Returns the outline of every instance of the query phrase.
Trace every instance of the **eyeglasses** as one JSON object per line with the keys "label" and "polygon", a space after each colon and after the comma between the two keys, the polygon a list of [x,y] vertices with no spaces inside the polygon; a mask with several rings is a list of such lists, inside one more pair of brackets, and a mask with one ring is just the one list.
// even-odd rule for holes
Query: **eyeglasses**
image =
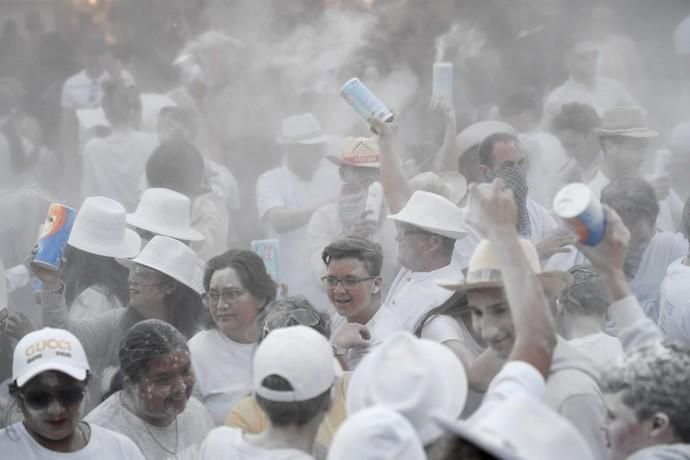
{"label": "eyeglasses", "polygon": [[53,390],[30,390],[19,394],[29,408],[39,410],[48,407],[53,400],[57,400],[64,407],[76,405],[80,403],[84,398],[86,389],[82,386],[71,386]]}
{"label": "eyeglasses", "polygon": [[213,291],[208,292],[203,295],[203,299],[207,306],[211,307],[217,305],[220,298],[222,298],[223,302],[227,304],[236,302],[246,291],[242,289],[226,289],[220,293]]}
{"label": "eyeglasses", "polygon": [[266,316],[262,330],[262,338],[266,337],[272,330],[295,325],[301,325],[310,327],[314,327],[318,325],[322,322],[322,318],[315,311],[304,308],[294,308],[296,309],[282,310],[276,310],[269,313]]}
{"label": "eyeglasses", "polygon": [[337,278],[333,276],[325,276],[320,279],[326,286],[329,289],[335,289],[340,282],[344,288],[353,288],[359,284],[365,281],[372,280],[378,277],[373,276],[367,277],[362,277],[348,276],[342,279]]}

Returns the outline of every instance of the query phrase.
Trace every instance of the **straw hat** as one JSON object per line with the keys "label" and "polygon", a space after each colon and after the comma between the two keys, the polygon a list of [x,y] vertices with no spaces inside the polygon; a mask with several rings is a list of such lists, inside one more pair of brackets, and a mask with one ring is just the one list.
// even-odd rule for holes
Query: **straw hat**
{"label": "straw hat", "polygon": [[341,156],[331,155],[327,155],[327,159],[339,166],[347,166],[373,168],[380,168],[380,158],[378,144],[370,138],[360,137],[349,137],[345,139],[343,149]]}
{"label": "straw hat", "polygon": [[[470,259],[467,274],[463,283],[444,282],[438,284],[445,288],[456,291],[465,291],[478,289],[497,288],[504,287],[499,266],[489,240],[481,240],[475,249]],[[524,254],[531,268],[537,275],[541,282],[544,289],[550,292],[558,292],[573,283],[573,277],[569,273],[557,271],[542,272],[539,257],[535,247],[529,240],[521,239],[519,241]]]}
{"label": "straw hat", "polygon": [[328,142],[330,138],[322,132],[322,128],[319,122],[313,114],[309,113],[289,117],[283,120],[281,130],[281,135],[277,138],[277,142],[281,144],[299,144],[308,145],[323,144]]}
{"label": "straw hat", "polygon": [[86,252],[107,257],[116,257],[127,258],[135,256],[140,250],[141,242],[140,238],[134,230],[127,229],[126,214],[125,208],[118,202],[108,198],[98,196],[86,198],[76,216],[67,244]]}
{"label": "straw hat", "polygon": [[160,235],[187,241],[200,241],[205,238],[201,233],[191,227],[191,204],[189,198],[175,191],[163,188],[149,188],[143,192],[141,199],[135,212],[127,215],[127,223],[132,226]]}
{"label": "straw hat", "polygon": [[638,107],[630,106],[632,107],[615,107],[605,112],[602,119],[602,126],[594,131],[601,136],[622,136],[634,138],[653,138],[658,136],[658,132],[648,128],[645,115],[642,109]]}
{"label": "straw hat", "polygon": [[201,294],[203,290],[199,282],[201,278],[202,266],[193,250],[177,239],[157,235],[149,241],[139,254],[134,259],[118,259],[119,263],[131,269],[137,264],[156,270],[170,277]]}
{"label": "straw hat", "polygon": [[479,145],[490,135],[498,133],[507,133],[517,135],[518,131],[506,122],[495,120],[486,120],[474,123],[463,130],[457,135],[456,140],[457,146],[461,157],[470,149]]}
{"label": "straw hat", "polygon": [[432,233],[447,237],[452,239],[459,240],[467,236],[468,231],[464,223],[464,216],[462,211],[458,206],[442,196],[432,193],[424,191],[416,191],[402,210],[398,213],[387,217],[398,222],[406,223],[425,230]]}

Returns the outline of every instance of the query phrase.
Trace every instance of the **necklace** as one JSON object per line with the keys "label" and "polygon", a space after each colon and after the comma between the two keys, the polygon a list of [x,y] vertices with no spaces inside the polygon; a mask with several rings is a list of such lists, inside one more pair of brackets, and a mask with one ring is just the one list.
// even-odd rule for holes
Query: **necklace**
{"label": "necklace", "polygon": [[175,416],[175,446],[173,450],[171,450],[164,446],[155,436],[151,430],[148,423],[144,422],[144,425],[149,435],[160,448],[169,454],[174,456],[175,459],[177,459],[178,442],[179,442],[178,431],[178,420]]}

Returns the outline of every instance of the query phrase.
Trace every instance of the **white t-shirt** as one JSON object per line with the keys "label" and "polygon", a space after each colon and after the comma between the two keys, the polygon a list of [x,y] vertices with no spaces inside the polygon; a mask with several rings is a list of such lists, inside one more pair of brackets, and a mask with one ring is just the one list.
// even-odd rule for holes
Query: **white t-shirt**
{"label": "white t-shirt", "polygon": [[459,263],[452,261],[449,265],[430,272],[413,272],[406,268],[401,269],[396,277],[384,302],[399,318],[406,331],[414,332],[418,323],[426,313],[444,303],[452,294],[453,292],[438,285],[439,281],[454,281],[460,283],[465,279]]}
{"label": "white t-shirt", "polygon": [[298,449],[265,449],[251,444],[245,441],[242,431],[238,429],[226,427],[220,427],[215,429],[208,435],[201,448],[199,456],[199,460],[313,460],[312,456]]}
{"label": "white t-shirt", "polygon": [[115,296],[111,299],[105,294],[103,286],[94,285],[81,292],[75,299],[70,307],[68,316],[69,320],[88,320],[110,310],[124,307]]}
{"label": "white t-shirt", "polygon": [[[195,459],[201,444],[207,435],[214,427],[212,420],[203,405],[194,398],[190,398],[184,411],[178,415],[176,421],[166,427],[159,427],[148,424],[128,410],[122,403],[121,392],[116,392],[87,415],[86,420],[91,423],[107,427],[126,436],[136,444],[147,460],[163,460],[174,457],[178,460],[191,460]],[[176,456],[170,453],[176,451]]]}
{"label": "white t-shirt", "polygon": [[[675,260],[687,254],[688,243],[680,233],[658,232],[651,239],[642,257],[638,271],[629,284],[639,303],[646,315],[655,321],[658,319],[659,294],[660,287],[666,273],[667,267]],[[544,268],[545,271],[566,271],[574,265],[589,264],[587,258],[579,251],[572,248],[569,252],[554,255],[547,263]]]}
{"label": "white t-shirt", "polygon": [[67,79],[63,85],[61,97],[61,106],[66,109],[83,109],[100,107],[101,101],[103,95],[102,84],[108,77],[105,71],[97,78],[93,80],[88,77],[85,70],[83,70]]}
{"label": "white t-shirt", "polygon": [[529,164],[527,175],[530,197],[544,207],[551,208],[555,194],[564,184],[560,176],[569,159],[559,140],[553,135],[544,131],[533,131],[520,134],[519,138],[526,151]]}
{"label": "white t-shirt", "polygon": [[258,216],[265,222],[268,238],[278,238],[280,251],[280,268],[283,280],[278,280],[288,285],[289,295],[302,295],[313,301],[317,309],[325,312],[328,308],[328,304],[323,305],[323,294],[312,277],[310,267],[310,246],[307,225],[288,232],[278,234],[265,219],[266,212],[275,208],[297,209],[312,207],[328,201],[336,201],[340,191],[341,183],[337,169],[330,163],[323,160],[309,183],[301,179],[284,166],[269,171],[260,176],[256,186]]}
{"label": "white t-shirt", "polygon": [[[526,204],[529,217],[531,230],[530,241],[536,245],[550,232],[556,229],[558,225],[548,210],[533,200],[528,198]],[[459,264],[461,268],[467,268],[471,257],[476,247],[481,240],[481,236],[479,232],[471,226],[467,225],[469,232],[467,236],[460,240],[456,241],[453,256],[453,260]]]}
{"label": "white t-shirt", "polygon": [[682,263],[684,258],[680,258],[672,263],[668,268],[666,275],[661,287],[660,306],[659,327],[664,334],[668,339],[681,341],[690,344],[690,267]]}
{"label": "white t-shirt", "polygon": [[196,378],[193,395],[204,404],[210,413],[216,425],[222,425],[226,417],[233,406],[252,391],[252,359],[256,344],[242,344],[234,342],[215,327],[198,333],[189,340],[188,344],[191,354],[192,365]]}
{"label": "white t-shirt", "polygon": [[[399,331],[405,330],[397,315],[391,309],[382,304],[379,309],[371,319],[365,324],[371,335],[371,344],[366,348],[355,348],[348,350],[345,360],[348,366],[348,370],[353,371],[365,355],[369,353],[372,349],[380,345],[389,337]],[[339,329],[347,323],[346,317],[335,315],[336,316],[332,324],[331,331],[332,329],[331,337],[335,337]]]}
{"label": "white t-shirt", "polygon": [[485,349],[475,341],[470,332],[462,322],[448,315],[437,315],[425,324],[421,334],[421,338],[431,340],[439,343],[443,343],[448,341],[455,340],[461,342],[464,346],[472,355],[476,359]]}
{"label": "white t-shirt", "polygon": [[139,180],[145,172],[146,163],[149,157],[158,145],[158,139],[155,135],[139,131],[120,132],[116,131],[104,138],[95,138],[86,143],[83,156],[84,166],[82,181],[82,197],[101,196],[113,199],[119,202],[130,212],[134,211],[139,201]]}
{"label": "white t-shirt", "polygon": [[0,450],[2,458],[16,460],[56,460],[60,459],[79,460],[90,460],[94,459],[105,460],[119,460],[123,459],[144,460],[144,456],[131,440],[120,434],[93,424],[90,425],[91,433],[88,444],[83,448],[75,452],[69,453],[62,453],[49,450],[39,444],[24,427],[23,422],[18,422],[0,431]]}
{"label": "white t-shirt", "polygon": [[623,355],[622,345],[619,339],[603,332],[599,332],[585,336],[568,340],[569,344],[578,351],[589,358],[602,370],[609,368],[617,362]]}

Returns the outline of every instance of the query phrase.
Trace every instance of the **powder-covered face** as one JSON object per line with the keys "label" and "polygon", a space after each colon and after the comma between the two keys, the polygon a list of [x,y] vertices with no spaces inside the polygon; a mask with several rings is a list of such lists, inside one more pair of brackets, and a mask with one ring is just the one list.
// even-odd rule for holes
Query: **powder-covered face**
{"label": "powder-covered face", "polygon": [[190,354],[188,350],[179,350],[153,360],[149,365],[141,381],[134,385],[132,393],[138,416],[150,420],[168,420],[183,412],[191,395],[195,380],[191,365]]}

